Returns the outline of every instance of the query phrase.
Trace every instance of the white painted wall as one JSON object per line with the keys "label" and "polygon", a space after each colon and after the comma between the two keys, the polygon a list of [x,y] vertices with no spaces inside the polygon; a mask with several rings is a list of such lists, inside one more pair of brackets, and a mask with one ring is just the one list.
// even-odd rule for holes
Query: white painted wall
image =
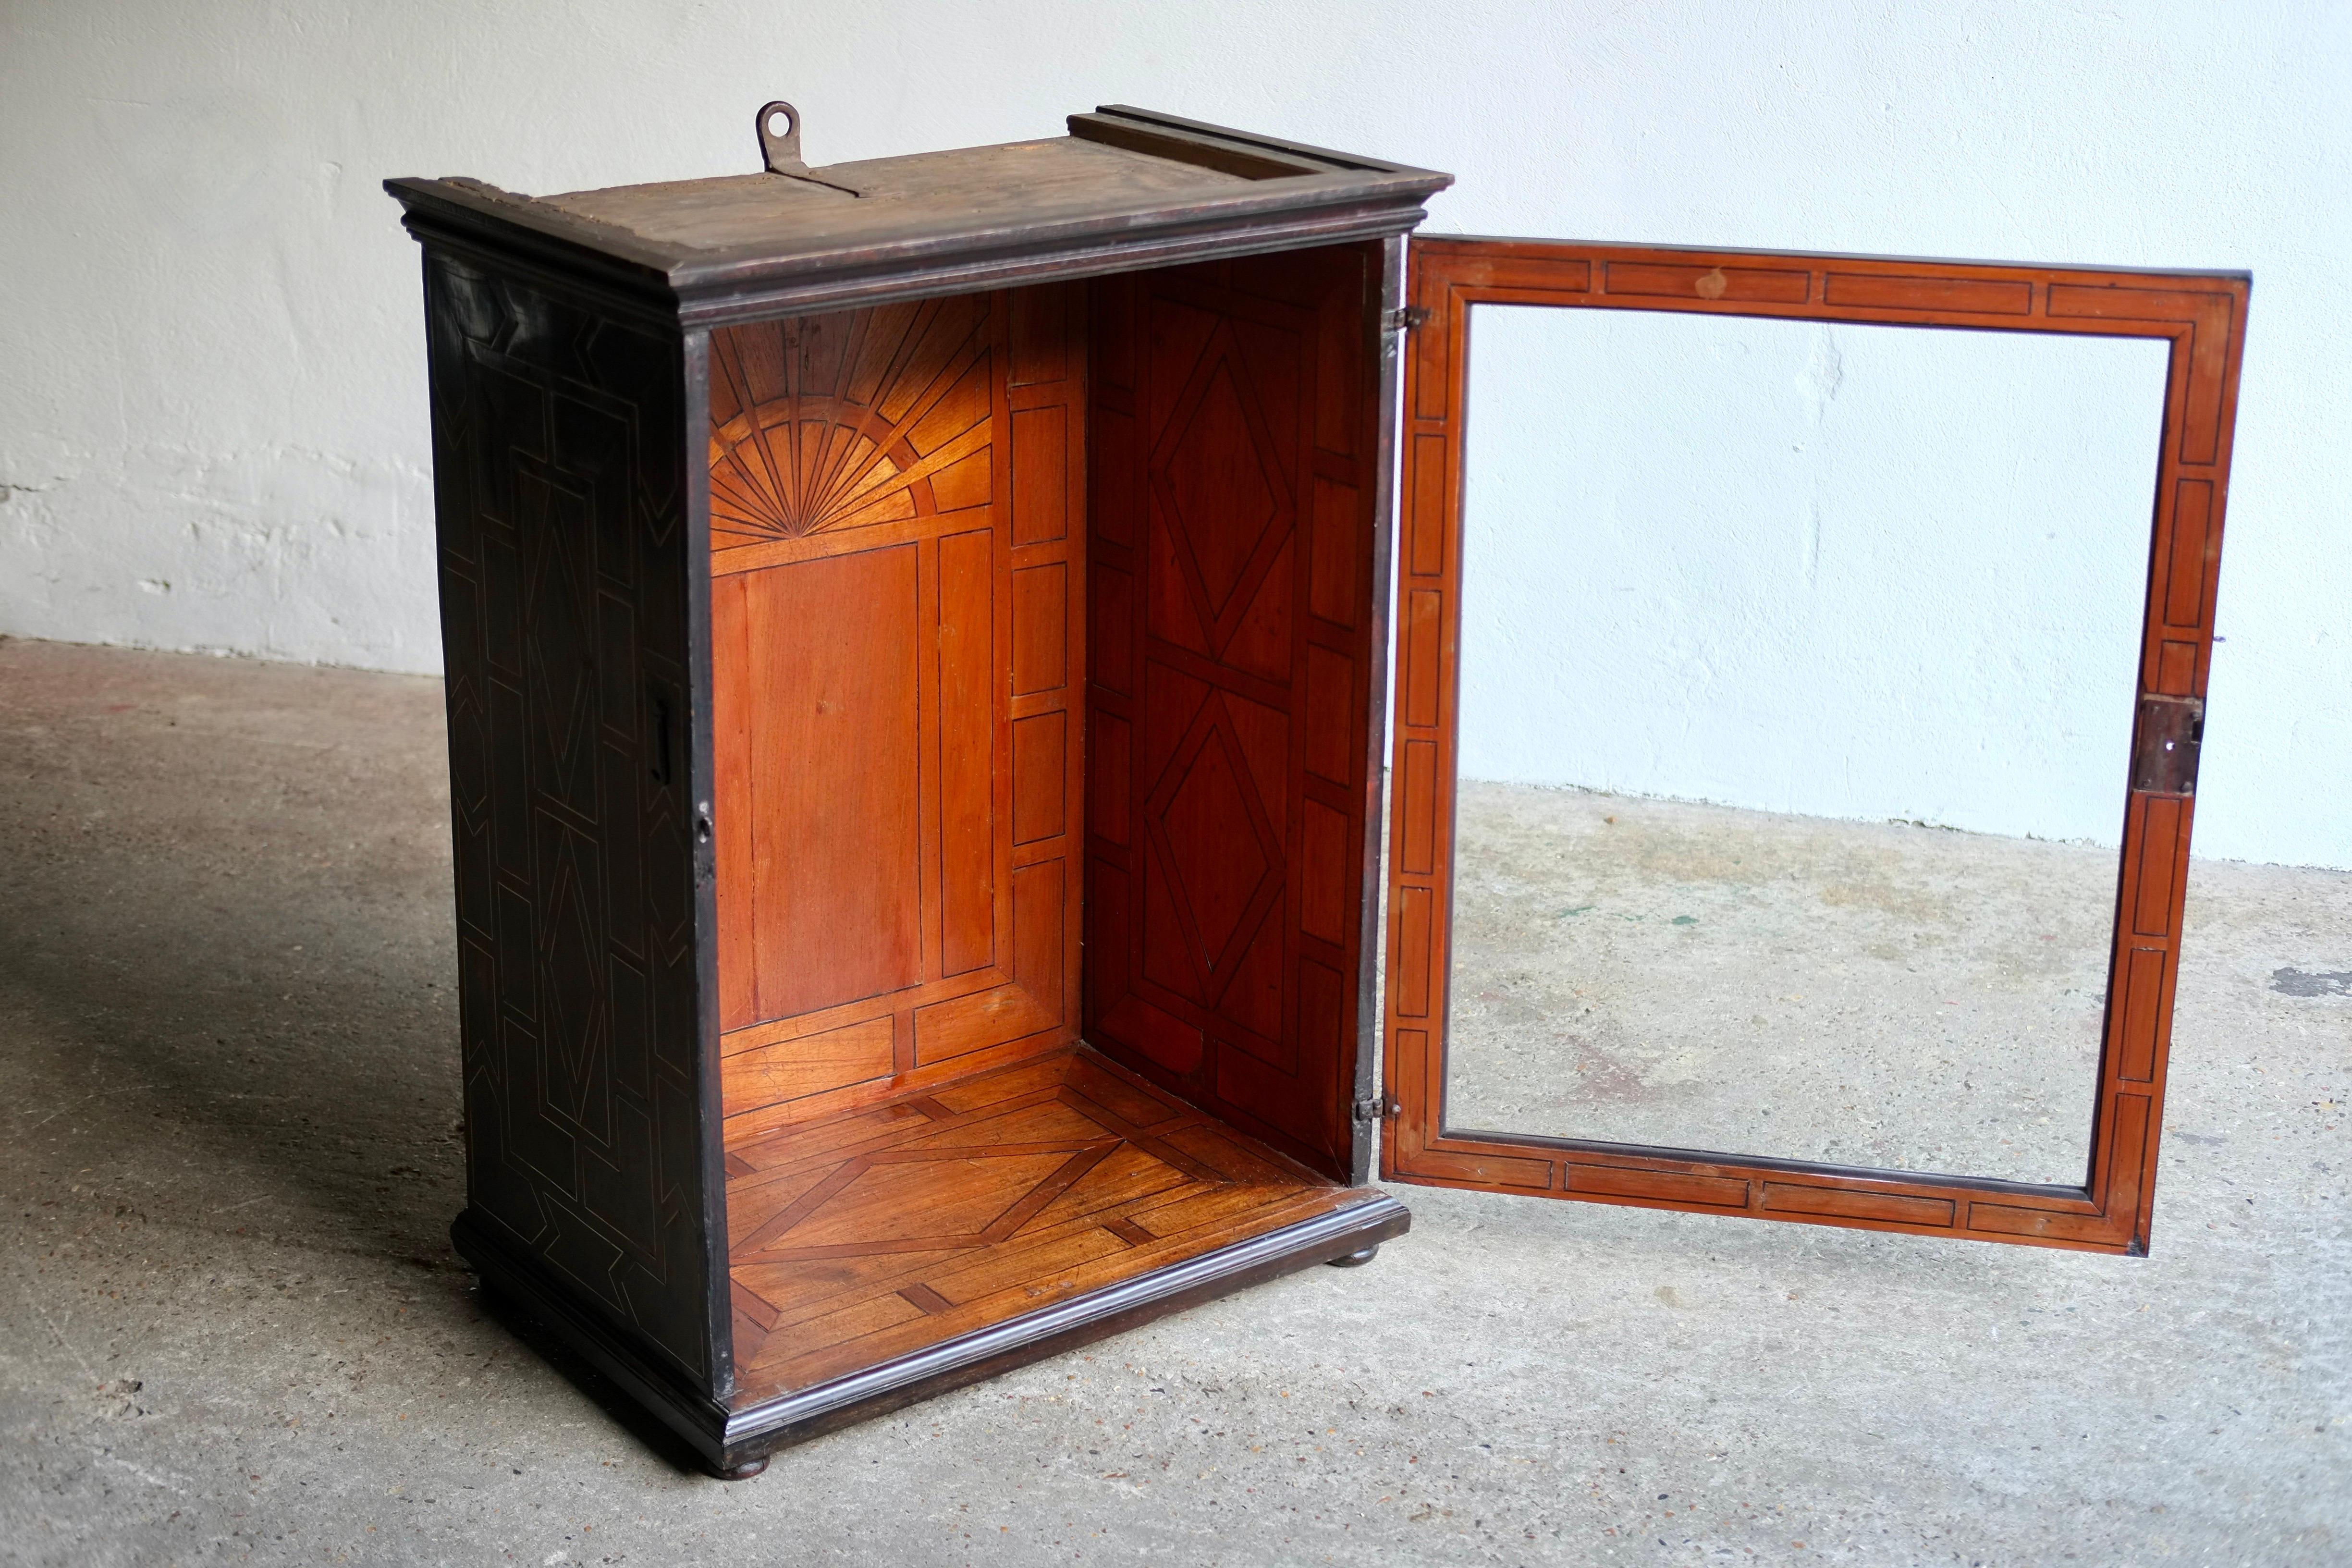
{"label": "white painted wall", "polygon": [[2120,837],[2169,344],[2160,341],[1917,330],[1582,309],[1473,308],[1465,456],[1460,771],[1465,777],[1655,795],[1835,818],[1917,820],[1983,832],[2116,844]]}
{"label": "white painted wall", "polygon": [[1238,0],[1128,8],[1092,0],[881,0],[865,5],[596,0],[521,5],[9,0],[0,33],[0,631],[419,670],[436,668],[416,258],[376,183],[386,174],[467,173],[530,192],[753,168],[750,110],[772,95],[800,103],[817,162],[1050,134],[1067,110],[1123,100],[1419,161],[1462,176],[1433,210],[1438,230],[2156,266],[2244,266],[2257,273],[2198,836],[2206,854],[2350,867],[2352,650],[2352,343],[2336,287],[2352,240],[2352,8],[2340,4],[1887,5],[1768,0],[1647,5],[1604,0],[1402,5]]}

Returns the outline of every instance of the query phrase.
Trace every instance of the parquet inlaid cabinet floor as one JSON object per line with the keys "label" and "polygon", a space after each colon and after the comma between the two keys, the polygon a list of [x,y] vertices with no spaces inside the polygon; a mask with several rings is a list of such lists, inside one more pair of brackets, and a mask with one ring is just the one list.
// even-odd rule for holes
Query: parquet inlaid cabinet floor
{"label": "parquet inlaid cabinet floor", "polygon": [[848,1112],[785,1127],[730,1150],[726,1165],[740,1409],[1377,1195],[1319,1177],[1081,1047]]}

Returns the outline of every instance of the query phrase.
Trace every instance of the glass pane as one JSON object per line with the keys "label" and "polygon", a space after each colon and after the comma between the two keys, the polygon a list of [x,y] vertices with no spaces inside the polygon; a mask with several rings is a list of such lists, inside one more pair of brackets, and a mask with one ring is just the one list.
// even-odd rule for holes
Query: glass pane
{"label": "glass pane", "polygon": [[1479,306],[1473,312],[1466,434],[1460,750],[1445,1126],[2030,1182],[2084,1181],[2096,1079],[2168,344],[2161,342],[1974,332],[1595,310]]}

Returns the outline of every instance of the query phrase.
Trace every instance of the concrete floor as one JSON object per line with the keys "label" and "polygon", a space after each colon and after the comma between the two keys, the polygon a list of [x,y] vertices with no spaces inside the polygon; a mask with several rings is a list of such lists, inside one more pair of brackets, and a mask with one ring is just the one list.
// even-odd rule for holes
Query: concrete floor
{"label": "concrete floor", "polygon": [[0,1559],[37,1563],[2327,1563],[2352,1561],[2352,877],[2201,864],[2194,874],[2153,1257],[2137,1260],[1407,1188],[1417,1228],[1362,1271],[1315,1270],[787,1453],[757,1482],[725,1486],[685,1471],[487,1312],[444,1239],[461,1192],[438,684],[267,665],[0,641]]}
{"label": "concrete floor", "polygon": [[[2079,1184],[2086,1180],[2119,859],[2116,849],[1949,831],[1913,824],[1849,822],[1566,789],[1465,782],[1458,796],[1447,1125],[2017,1181]],[[2263,870],[2221,864],[2205,874],[2228,906],[2259,901]]]}

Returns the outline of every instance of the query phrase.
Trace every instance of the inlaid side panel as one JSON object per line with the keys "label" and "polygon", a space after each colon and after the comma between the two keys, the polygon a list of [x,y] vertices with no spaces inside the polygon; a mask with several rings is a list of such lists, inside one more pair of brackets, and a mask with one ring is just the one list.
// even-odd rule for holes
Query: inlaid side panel
{"label": "inlaid side panel", "polygon": [[730,1142],[851,1098],[900,1091],[921,1076],[1057,1047],[1075,1033],[1077,917],[1066,821],[1080,791],[1066,673],[1082,666],[1083,641],[1067,585],[1084,561],[1069,528],[1084,476],[1071,431],[1084,410],[1076,289],[1065,286],[783,320],[714,333],[710,381],[711,564],[723,1088]]}
{"label": "inlaid side panel", "polygon": [[1101,280],[1093,285],[1090,560],[1087,1038],[1128,1065],[1328,1172],[1349,1170],[1360,925],[1372,570],[1370,321],[1379,253],[1349,247]]}
{"label": "inlaid side panel", "polygon": [[715,1363],[698,1118],[701,1058],[688,731],[689,583],[684,344],[436,251],[425,262],[441,603],[447,689],[469,1204],[500,1242],[538,1262],[697,1380],[724,1380]]}

